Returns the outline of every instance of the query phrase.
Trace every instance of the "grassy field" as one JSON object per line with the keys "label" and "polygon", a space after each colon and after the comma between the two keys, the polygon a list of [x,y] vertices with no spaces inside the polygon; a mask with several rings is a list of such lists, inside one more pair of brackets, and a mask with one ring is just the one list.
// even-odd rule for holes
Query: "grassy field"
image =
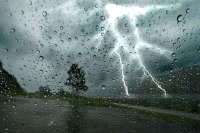
{"label": "grassy field", "polygon": [[192,99],[174,98],[139,98],[135,99],[112,99],[110,100],[119,103],[134,105],[141,106],[152,107],[164,109],[176,110],[179,111],[191,113],[200,114],[200,98]]}
{"label": "grassy field", "polygon": [[69,96],[51,95],[45,96],[45,95],[34,93],[16,93],[18,94],[12,93],[7,93],[5,94],[1,94],[0,97],[0,101],[13,100],[14,100],[13,97],[17,96],[28,98],[33,98],[50,99],[66,101],[73,105],[86,106],[97,106],[101,107],[118,108],[122,108],[131,109],[131,110],[151,117],[156,118],[175,123],[182,126],[191,128],[195,130],[199,130],[200,132],[200,121],[190,119],[178,116],[176,116],[160,113],[151,112],[138,109],[134,109],[113,104],[113,102],[115,102],[119,103],[143,106],[160,108],[165,109],[179,110],[184,112],[199,113],[199,109],[197,105],[199,104],[199,100],[178,99],[167,99],[161,98],[157,99],[153,98],[143,99],[142,98],[136,99],[111,99],[91,98],[79,97],[75,97],[68,95]]}

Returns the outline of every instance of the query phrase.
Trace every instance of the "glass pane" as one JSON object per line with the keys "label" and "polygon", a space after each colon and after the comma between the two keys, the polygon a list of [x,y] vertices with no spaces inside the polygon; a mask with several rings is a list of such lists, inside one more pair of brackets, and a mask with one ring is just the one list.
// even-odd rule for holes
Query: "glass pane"
{"label": "glass pane", "polygon": [[129,0],[125,1],[115,0],[25,0],[0,0],[0,7],[0,124],[0,132],[17,132],[21,133],[25,132],[87,132],[106,132],[110,133],[123,132],[140,132],[144,133],[155,132],[200,132],[200,74],[200,27],[199,23],[200,15],[200,0],[164,0],[160,1],[156,0]]}

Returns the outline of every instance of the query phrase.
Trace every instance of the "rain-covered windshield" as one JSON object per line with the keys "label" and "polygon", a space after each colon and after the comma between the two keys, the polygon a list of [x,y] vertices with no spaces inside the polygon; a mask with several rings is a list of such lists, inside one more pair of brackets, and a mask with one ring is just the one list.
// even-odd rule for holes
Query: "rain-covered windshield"
{"label": "rain-covered windshield", "polygon": [[200,15],[200,0],[165,0],[161,1],[155,0],[128,0],[126,1],[114,0],[27,0],[0,0],[0,107],[0,132],[103,132],[125,132],[196,132],[200,131],[200,43],[200,27],[199,23]]}

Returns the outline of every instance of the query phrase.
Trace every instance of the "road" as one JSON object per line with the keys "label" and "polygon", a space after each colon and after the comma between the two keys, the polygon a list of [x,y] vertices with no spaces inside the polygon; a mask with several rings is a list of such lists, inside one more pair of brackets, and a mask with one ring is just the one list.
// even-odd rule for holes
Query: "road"
{"label": "road", "polygon": [[192,129],[184,128],[178,125],[158,119],[143,115],[127,109],[112,108],[100,107],[87,107],[73,106],[64,101],[52,100],[47,100],[24,98],[17,98],[13,101],[0,102],[0,133],[135,133],[133,132],[140,133],[187,133],[185,132],[196,133]]}

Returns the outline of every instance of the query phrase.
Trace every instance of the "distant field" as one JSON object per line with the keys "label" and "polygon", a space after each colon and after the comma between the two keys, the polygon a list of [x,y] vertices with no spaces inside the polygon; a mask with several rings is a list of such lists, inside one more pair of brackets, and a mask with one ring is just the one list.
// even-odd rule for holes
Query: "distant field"
{"label": "distant field", "polygon": [[50,99],[63,100],[75,105],[90,106],[116,106],[111,103],[114,102],[138,106],[155,107],[155,108],[168,109],[174,110],[191,113],[200,114],[200,97],[197,97],[197,96],[193,98],[190,97],[186,98],[181,97],[171,98],[134,98],[130,99],[126,98],[122,99],[94,98],[88,98],[82,97],[76,98],[71,95],[46,95],[46,96],[41,94],[33,93],[16,93],[18,94],[12,93],[6,93],[0,95],[0,101],[8,99],[12,99],[13,96],[19,96],[33,98]]}
{"label": "distant field", "polygon": [[[174,98],[148,98],[120,99],[116,99],[96,98],[87,98],[81,97],[77,98],[70,95],[66,96],[56,95],[48,95],[46,96],[41,94],[33,93],[17,93],[19,94],[10,93],[4,94],[6,93],[0,95],[0,101],[16,100],[15,99],[14,97],[39,98],[42,99],[50,99],[66,101],[70,103],[71,105],[86,106],[92,106],[105,107],[114,108],[112,107],[121,108],[125,108],[127,107],[123,107],[113,104],[113,102],[128,104],[142,106],[159,108],[166,109],[178,110],[184,112],[188,112],[198,114],[200,114],[200,106],[199,108],[200,99],[197,97],[196,99],[188,98],[190,99]],[[168,121],[174,122],[185,127],[185,126],[196,130],[200,130],[200,122],[195,120],[184,118],[182,117],[169,115],[161,113],[155,113],[153,112],[136,109],[130,109],[132,110],[142,114],[161,119]],[[128,106],[127,109],[129,109]]]}
{"label": "distant field", "polygon": [[152,107],[164,109],[168,109],[180,111],[184,112],[200,114],[200,97],[195,97],[197,98],[143,98],[125,99],[112,99],[110,100],[116,102],[120,103],[134,105],[141,106]]}

